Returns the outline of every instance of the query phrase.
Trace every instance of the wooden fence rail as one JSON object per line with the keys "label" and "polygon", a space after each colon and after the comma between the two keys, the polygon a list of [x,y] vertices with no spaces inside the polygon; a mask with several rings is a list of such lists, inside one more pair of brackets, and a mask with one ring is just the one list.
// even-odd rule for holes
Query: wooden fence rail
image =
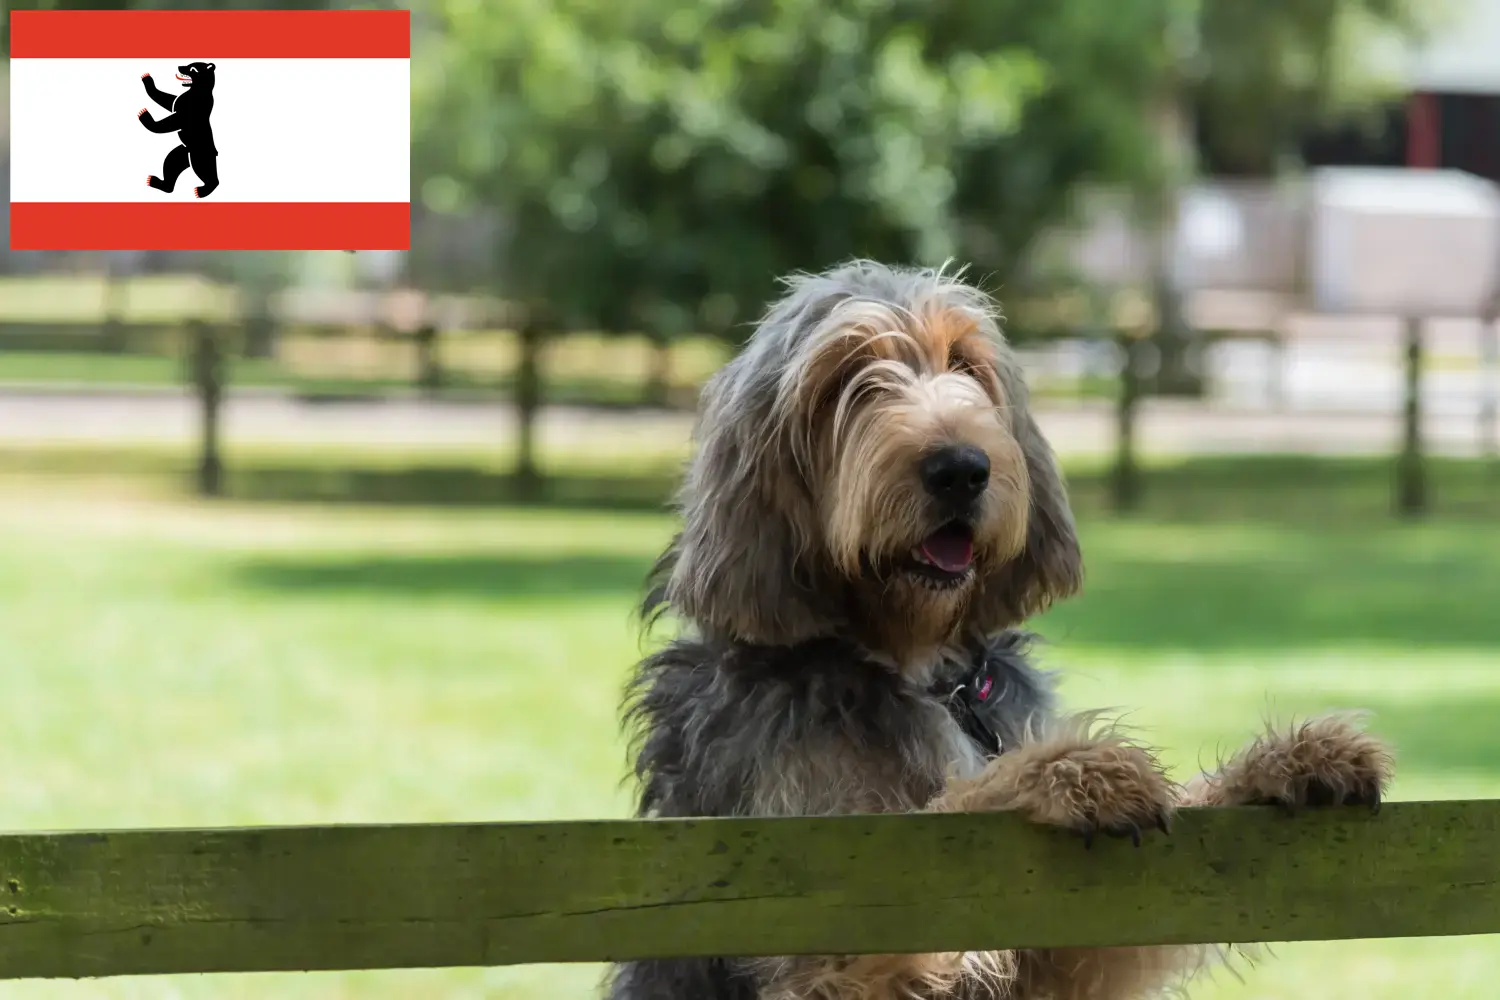
{"label": "wooden fence rail", "polygon": [[1169,837],[1153,832],[1140,847],[1107,838],[1086,851],[1080,839],[999,815],[891,816],[43,833],[0,836],[0,977],[88,977],[138,974],[471,966],[726,954],[844,953],[1014,947],[1367,938],[1500,932],[1500,800],[1389,804],[1379,816],[1354,808],[1287,817],[1271,809],[1193,809],[1181,813]]}

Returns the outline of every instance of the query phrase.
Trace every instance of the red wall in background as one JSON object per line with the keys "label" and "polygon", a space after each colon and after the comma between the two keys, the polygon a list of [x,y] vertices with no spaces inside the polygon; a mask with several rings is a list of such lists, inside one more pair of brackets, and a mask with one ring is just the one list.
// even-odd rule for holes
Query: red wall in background
{"label": "red wall in background", "polygon": [[1500,95],[1453,93],[1416,93],[1384,110],[1373,128],[1355,121],[1334,124],[1307,135],[1301,145],[1303,160],[1309,166],[1372,166],[1459,169],[1500,183]]}
{"label": "red wall in background", "polygon": [[1441,105],[1437,96],[1429,93],[1414,93],[1407,100],[1407,115],[1406,166],[1416,168],[1436,168],[1442,165]]}

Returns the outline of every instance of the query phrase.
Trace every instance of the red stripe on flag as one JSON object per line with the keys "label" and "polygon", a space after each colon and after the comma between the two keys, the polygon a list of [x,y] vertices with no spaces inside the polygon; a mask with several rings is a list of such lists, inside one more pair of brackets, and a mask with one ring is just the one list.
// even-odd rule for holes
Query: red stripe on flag
{"label": "red stripe on flag", "polygon": [[14,202],[10,203],[10,249],[17,250],[337,250],[357,249],[408,250],[410,242],[410,203],[285,203],[191,202],[174,204],[81,202],[77,203]]}
{"label": "red stripe on flag", "polygon": [[10,16],[11,58],[174,58],[200,60],[242,58],[410,58],[410,13],[404,10],[279,11],[275,10],[217,11],[148,10],[82,11],[13,11]]}

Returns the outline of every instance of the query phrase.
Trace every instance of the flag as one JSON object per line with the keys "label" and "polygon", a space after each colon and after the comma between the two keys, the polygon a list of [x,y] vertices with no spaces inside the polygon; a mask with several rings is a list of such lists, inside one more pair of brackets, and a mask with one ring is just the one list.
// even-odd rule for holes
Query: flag
{"label": "flag", "polygon": [[15,11],[10,14],[10,245],[13,250],[408,249],[410,239],[410,14],[400,10],[270,11]]}

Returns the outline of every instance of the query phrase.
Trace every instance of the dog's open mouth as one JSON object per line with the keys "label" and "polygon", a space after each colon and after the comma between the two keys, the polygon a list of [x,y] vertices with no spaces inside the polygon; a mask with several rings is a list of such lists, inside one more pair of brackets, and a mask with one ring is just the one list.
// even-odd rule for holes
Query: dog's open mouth
{"label": "dog's open mouth", "polygon": [[956,584],[965,579],[974,567],[974,535],[971,527],[962,521],[952,521],[936,530],[911,550],[907,570],[914,574],[940,584]]}

